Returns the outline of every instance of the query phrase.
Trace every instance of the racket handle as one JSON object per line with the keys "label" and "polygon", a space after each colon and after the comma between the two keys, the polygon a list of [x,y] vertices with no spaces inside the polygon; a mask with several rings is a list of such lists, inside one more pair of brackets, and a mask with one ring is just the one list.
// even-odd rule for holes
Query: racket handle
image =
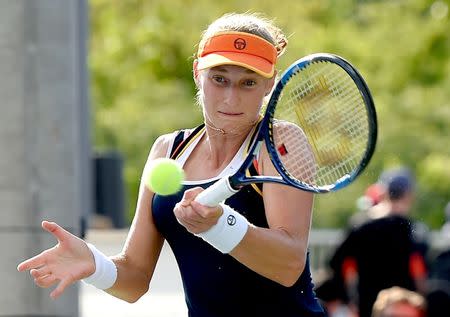
{"label": "racket handle", "polygon": [[207,206],[213,207],[218,205],[226,199],[239,191],[234,189],[230,185],[228,177],[224,177],[219,180],[215,183],[203,191],[196,197],[195,201]]}

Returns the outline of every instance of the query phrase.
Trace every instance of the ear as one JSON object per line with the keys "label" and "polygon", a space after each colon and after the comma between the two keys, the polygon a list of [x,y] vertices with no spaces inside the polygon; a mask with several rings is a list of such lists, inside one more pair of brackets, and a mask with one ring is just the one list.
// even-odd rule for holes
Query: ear
{"label": "ear", "polygon": [[273,76],[273,77],[268,80],[267,89],[268,89],[265,94],[265,96],[268,96],[270,94],[274,87],[276,79],[277,74],[276,69]]}
{"label": "ear", "polygon": [[193,63],[193,74],[194,80],[196,83],[197,84],[198,77],[199,73],[197,68],[198,62],[198,61],[196,58]]}

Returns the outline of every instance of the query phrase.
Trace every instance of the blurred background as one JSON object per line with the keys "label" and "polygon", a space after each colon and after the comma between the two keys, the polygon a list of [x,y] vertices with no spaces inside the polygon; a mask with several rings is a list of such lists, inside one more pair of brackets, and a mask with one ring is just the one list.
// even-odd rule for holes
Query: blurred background
{"label": "blurred background", "polygon": [[89,69],[91,80],[92,144],[97,154],[114,148],[123,155],[127,202],[127,222],[133,216],[139,177],[150,146],[158,135],[177,129],[194,126],[201,121],[201,114],[193,101],[195,89],[192,77],[192,61],[201,33],[212,20],[228,11],[262,12],[273,18],[290,35],[287,53],[280,60],[278,68],[282,70],[295,60],[305,55],[316,52],[331,52],[345,57],[358,68],[370,87],[377,109],[379,124],[379,138],[375,154],[367,170],[356,183],[340,192],[317,197],[314,218],[314,227],[341,227],[355,210],[355,202],[369,184],[376,181],[381,171],[394,165],[406,165],[413,169],[420,187],[414,215],[436,229],[444,222],[443,207],[450,198],[450,41],[449,2],[425,0],[391,1],[349,0],[285,1],[285,5],[277,1],[188,1],[184,0],[152,1],[133,0],[116,2],[101,0],[90,0]]}
{"label": "blurred background", "polygon": [[[375,154],[367,169],[354,184],[336,193],[316,196],[312,238],[318,245],[336,243],[336,233],[347,226],[349,217],[359,209],[357,201],[385,169],[399,165],[410,167],[416,177],[418,189],[412,216],[425,224],[433,231],[438,231],[445,222],[444,208],[450,197],[450,23],[448,0],[278,0],[217,1],[195,0],[69,0],[0,0],[0,94],[2,98],[0,121],[0,198],[2,202],[0,233],[2,251],[6,255],[0,266],[4,285],[19,284],[12,292],[2,291],[3,297],[0,301],[0,316],[78,316],[77,289],[55,304],[48,301],[48,292],[32,288],[32,280],[13,272],[18,262],[53,244],[53,240],[40,231],[40,220],[51,218],[81,236],[104,242],[103,235],[106,230],[118,230],[121,242],[133,216],[142,169],[152,144],[159,135],[183,128],[194,127],[202,121],[201,113],[194,101],[195,87],[192,78],[192,61],[202,32],[212,20],[228,12],[261,12],[272,18],[289,36],[288,50],[277,65],[280,72],[297,59],[310,53],[327,52],[341,55],[357,67],[371,89],[378,116],[379,136]],[[81,302],[94,306],[95,301],[83,298]],[[118,246],[104,246],[115,253]],[[17,241],[13,252],[9,241]],[[320,260],[313,260],[315,266],[320,265]]]}

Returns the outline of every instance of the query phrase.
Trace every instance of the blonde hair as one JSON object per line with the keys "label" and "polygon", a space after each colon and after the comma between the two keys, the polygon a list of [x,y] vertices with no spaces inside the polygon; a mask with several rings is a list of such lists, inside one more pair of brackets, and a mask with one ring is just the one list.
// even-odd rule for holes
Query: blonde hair
{"label": "blonde hair", "polygon": [[405,303],[410,305],[419,311],[423,317],[426,311],[426,302],[425,298],[421,295],[419,293],[395,286],[384,290],[380,291],[373,306],[372,313],[372,317],[383,317],[386,309],[390,306],[397,303]]}
{"label": "blonde hair", "polygon": [[[286,35],[283,32],[272,20],[270,20],[260,13],[227,13],[212,22],[202,34],[198,47],[203,47],[206,41],[213,36],[221,32],[231,31],[240,32],[244,32],[258,36],[273,44],[277,51],[277,56],[280,57],[286,50],[288,42]],[[202,92],[197,85],[197,91],[195,100],[198,106],[203,107],[201,99]]]}
{"label": "blonde hair", "polygon": [[203,33],[198,47],[202,47],[207,40],[218,33],[228,31],[244,32],[259,36],[274,45],[277,51],[277,56],[279,57],[285,52],[288,41],[281,29],[274,24],[274,22],[265,17],[260,13],[227,13],[210,24],[207,29]]}

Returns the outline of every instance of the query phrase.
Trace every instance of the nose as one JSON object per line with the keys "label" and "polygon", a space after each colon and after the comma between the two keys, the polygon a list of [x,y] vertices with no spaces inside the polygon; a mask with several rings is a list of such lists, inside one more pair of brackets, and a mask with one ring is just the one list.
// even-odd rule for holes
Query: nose
{"label": "nose", "polygon": [[231,86],[227,88],[225,93],[224,96],[224,101],[227,105],[231,106],[235,106],[239,105],[240,99],[240,93],[238,87],[231,85]]}

